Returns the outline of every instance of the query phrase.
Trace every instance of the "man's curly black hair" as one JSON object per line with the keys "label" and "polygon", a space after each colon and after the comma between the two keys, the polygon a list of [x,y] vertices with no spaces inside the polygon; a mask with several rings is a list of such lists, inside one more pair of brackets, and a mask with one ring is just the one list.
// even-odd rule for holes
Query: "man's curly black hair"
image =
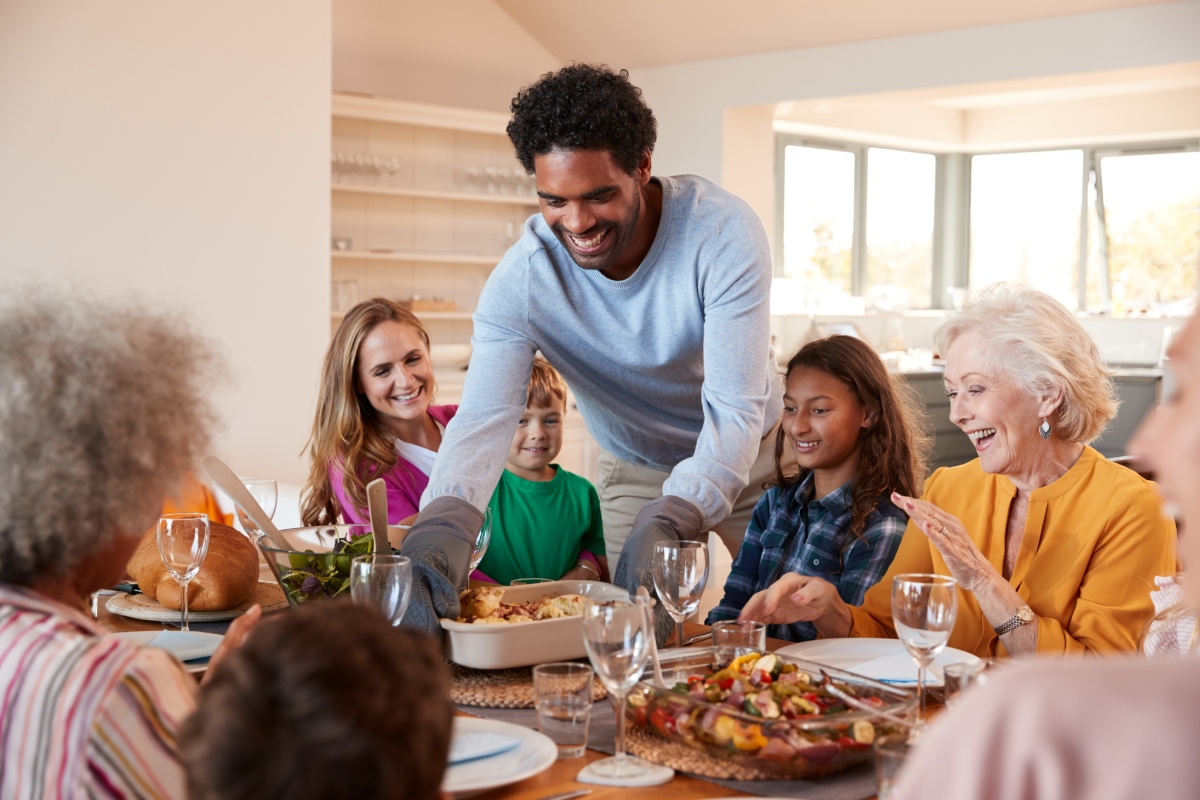
{"label": "man's curly black hair", "polygon": [[534,158],[557,148],[572,150],[608,150],[618,165],[630,175],[635,172],[644,154],[653,150],[658,124],[643,99],[641,90],[630,83],[627,70],[615,72],[605,65],[571,64],[554,73],[546,73],[535,83],[522,89],[511,103],[512,118],[507,127],[507,133],[515,148],[518,159],[529,174],[534,172]]}

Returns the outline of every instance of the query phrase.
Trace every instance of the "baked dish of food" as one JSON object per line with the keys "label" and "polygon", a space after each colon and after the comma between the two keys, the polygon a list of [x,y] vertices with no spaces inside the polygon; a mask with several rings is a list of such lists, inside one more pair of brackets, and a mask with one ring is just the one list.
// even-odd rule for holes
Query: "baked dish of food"
{"label": "baked dish of food", "polygon": [[547,596],[522,602],[503,602],[504,589],[500,587],[480,587],[464,591],[460,596],[461,614],[455,621],[470,624],[501,624],[537,621],[583,615],[584,597],[574,594],[566,594],[553,597]]}

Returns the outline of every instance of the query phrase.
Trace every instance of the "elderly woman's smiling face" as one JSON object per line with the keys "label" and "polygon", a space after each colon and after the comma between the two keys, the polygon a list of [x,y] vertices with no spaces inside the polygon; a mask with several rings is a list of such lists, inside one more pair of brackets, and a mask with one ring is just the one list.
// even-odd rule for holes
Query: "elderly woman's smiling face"
{"label": "elderly woman's smiling face", "polygon": [[994,359],[988,358],[980,334],[974,330],[956,338],[944,355],[946,360],[945,387],[951,402],[950,419],[970,437],[984,471],[991,474],[1024,475],[1037,460],[1038,447],[1045,445],[1037,431],[1044,410],[1043,402],[1022,390],[1012,378],[996,369]]}

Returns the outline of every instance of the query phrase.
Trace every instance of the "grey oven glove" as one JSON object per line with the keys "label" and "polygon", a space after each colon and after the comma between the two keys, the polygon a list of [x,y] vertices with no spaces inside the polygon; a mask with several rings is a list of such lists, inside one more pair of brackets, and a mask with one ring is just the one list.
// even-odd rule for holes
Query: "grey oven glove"
{"label": "grey oven glove", "polygon": [[466,588],[475,536],[483,522],[483,514],[467,502],[458,498],[446,496],[434,499],[423,510],[402,544],[400,553],[412,561],[412,590],[410,602],[403,621],[405,626],[422,629],[440,637],[441,630],[439,618],[456,618],[460,612],[459,593]]}
{"label": "grey oven glove", "polygon": [[[703,524],[703,515],[694,505],[678,497],[667,495],[650,502],[638,514],[620,554],[614,576],[614,583],[636,597],[638,586],[645,586],[653,597],[657,599],[651,567],[653,562],[655,544],[665,541],[689,541],[699,538]],[[659,645],[665,644],[676,627],[660,600],[654,605],[655,637]]]}

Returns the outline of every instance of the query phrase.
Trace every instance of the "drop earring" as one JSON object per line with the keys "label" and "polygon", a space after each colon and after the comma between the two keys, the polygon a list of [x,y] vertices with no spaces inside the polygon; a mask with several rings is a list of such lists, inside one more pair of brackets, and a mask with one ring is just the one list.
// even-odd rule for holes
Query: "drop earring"
{"label": "drop earring", "polygon": [[1048,421],[1048,418],[1044,418],[1038,428],[1038,433],[1043,440],[1049,439],[1052,429]]}

